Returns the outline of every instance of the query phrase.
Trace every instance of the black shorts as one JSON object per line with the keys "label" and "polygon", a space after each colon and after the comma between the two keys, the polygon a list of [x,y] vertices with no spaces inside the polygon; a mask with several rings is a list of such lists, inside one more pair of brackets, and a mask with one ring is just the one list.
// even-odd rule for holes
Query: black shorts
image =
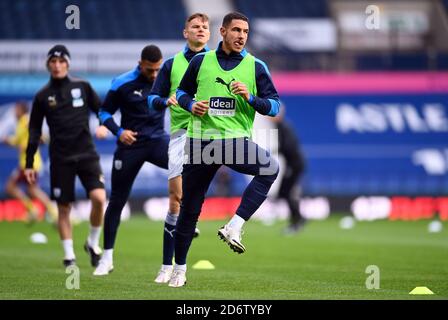
{"label": "black shorts", "polygon": [[76,176],[78,176],[86,192],[86,196],[89,197],[90,190],[91,191],[98,188],[104,189],[104,177],[99,162],[99,158],[89,158],[66,163],[55,161],[50,162],[51,197],[51,198],[59,203],[67,203],[75,201],[75,182]]}

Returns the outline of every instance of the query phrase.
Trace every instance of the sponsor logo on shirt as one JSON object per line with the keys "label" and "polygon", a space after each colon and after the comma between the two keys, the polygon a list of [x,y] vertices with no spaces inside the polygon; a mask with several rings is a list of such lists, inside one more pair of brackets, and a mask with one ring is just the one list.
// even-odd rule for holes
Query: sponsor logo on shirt
{"label": "sponsor logo on shirt", "polygon": [[133,94],[137,95],[141,97],[143,96],[142,93],[143,90],[142,89],[140,90],[134,90]]}
{"label": "sponsor logo on shirt", "polygon": [[208,114],[212,116],[234,116],[235,114],[235,109],[236,103],[234,98],[222,97],[210,97],[209,102],[209,109]]}
{"label": "sponsor logo on shirt", "polygon": [[232,94],[230,86],[233,81],[235,81],[235,80],[233,77],[228,83],[223,80],[222,78],[218,77],[216,77],[215,82],[216,83],[226,86],[226,87],[228,90],[229,94]]}
{"label": "sponsor logo on shirt", "polygon": [[56,96],[54,95],[50,96],[48,96],[48,105],[51,107],[55,107],[57,105]]}

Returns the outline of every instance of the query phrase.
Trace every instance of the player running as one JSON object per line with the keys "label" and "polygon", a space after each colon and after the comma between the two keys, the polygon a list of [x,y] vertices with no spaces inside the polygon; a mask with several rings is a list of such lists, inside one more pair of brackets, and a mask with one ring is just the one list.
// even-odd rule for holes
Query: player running
{"label": "player running", "polygon": [[34,156],[40,143],[43,120],[46,118],[50,133],[50,143],[49,148],[50,164],[51,198],[57,202],[58,212],[58,228],[65,254],[63,262],[65,267],[76,264],[76,258],[73,247],[72,230],[70,219],[70,213],[72,204],[75,199],[75,177],[79,177],[86,191],[86,196],[91,199],[92,210],[90,216],[90,232],[84,247],[89,254],[92,266],[97,266],[101,255],[101,251],[98,245],[103,217],[103,210],[106,198],[104,186],[104,179],[99,162],[99,158],[89,128],[89,122],[90,110],[97,114],[100,106],[100,99],[87,81],[73,78],[68,75],[68,71],[70,63],[70,53],[64,45],[56,45],[48,51],[47,62],[47,67],[51,76],[49,83],[38,92],[35,96],[29,122],[29,140],[26,152],[26,166],[25,175],[29,184],[34,184],[36,180],[36,171],[34,167]]}
{"label": "player running", "polygon": [[[6,184],[6,192],[11,196],[21,201],[26,209],[28,214],[26,218],[27,222],[34,222],[37,218],[37,210],[28,196],[23,192],[19,186],[21,183],[25,184],[28,192],[31,197],[37,199],[45,206],[49,221],[56,223],[57,221],[57,210],[45,192],[40,188],[38,183],[30,184],[27,181],[25,176],[26,150],[28,139],[29,112],[26,102],[20,101],[15,104],[15,114],[17,121],[16,131],[14,136],[7,137],[3,139],[3,142],[18,149],[19,157],[19,163],[17,168],[11,174]],[[34,168],[38,174],[42,168],[42,158],[39,150],[36,151],[34,158]]]}
{"label": "player running", "polygon": [[188,127],[186,149],[188,160],[183,169],[182,176],[182,186],[183,194],[181,208],[175,231],[175,264],[173,274],[169,282],[169,287],[180,287],[186,284],[186,259],[198,218],[200,214],[205,195],[215,174],[222,164],[238,172],[255,176],[243,194],[241,203],[232,219],[218,231],[218,235],[236,252],[243,253],[246,249],[241,240],[242,226],[255,212],[264,201],[271,186],[278,174],[278,164],[266,151],[250,140],[255,113],[271,116],[275,116],[279,109],[279,98],[266,65],[245,50],[249,29],[248,17],[236,12],[225,15],[220,32],[223,39],[217,49],[194,57],[190,63],[180,83],[177,93],[177,100],[182,107],[192,113]]}
{"label": "player running", "polygon": [[[183,51],[178,52],[174,57],[167,60],[163,65],[152,89],[151,94],[148,98],[148,104],[151,109],[162,110],[169,106],[170,114],[170,140],[168,153],[169,161],[168,170],[170,207],[165,220],[163,240],[163,261],[159,272],[155,280],[156,283],[167,283],[171,277],[173,269],[172,262],[174,251],[174,239],[173,234],[179,213],[182,194],[182,171],[184,160],[184,149],[186,138],[186,133],[191,113],[181,108],[176,99],[175,93],[180,81],[188,66],[189,62],[196,54],[208,51],[207,43],[210,37],[209,22],[208,16],[202,13],[196,13],[187,18],[183,32],[183,36],[188,41]],[[199,232],[196,227],[195,233],[197,237]]]}
{"label": "player running", "polygon": [[[162,53],[156,45],[148,45],[141,51],[141,58],[137,67],[132,70],[121,75],[114,79],[99,113],[101,122],[105,126],[117,137],[117,147],[114,154],[112,173],[112,182],[110,200],[105,213],[104,230],[104,254],[98,266],[93,274],[97,276],[103,276],[109,274],[113,269],[113,252],[122,210],[128,199],[134,181],[145,161],[164,169],[168,169],[168,151],[169,137],[164,130],[164,112],[150,110],[147,105],[147,99],[154,81],[162,63]],[[119,108],[121,113],[121,126],[117,125],[112,116]]]}

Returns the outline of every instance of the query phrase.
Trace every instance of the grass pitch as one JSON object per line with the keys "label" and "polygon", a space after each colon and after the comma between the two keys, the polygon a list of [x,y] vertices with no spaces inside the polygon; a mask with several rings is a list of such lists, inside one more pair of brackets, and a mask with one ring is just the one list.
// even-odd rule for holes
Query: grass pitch
{"label": "grass pitch", "polygon": [[[248,251],[241,255],[235,253],[216,236],[218,228],[223,225],[222,221],[200,222],[201,236],[193,241],[188,258],[187,286],[180,288],[171,288],[166,285],[157,285],[153,280],[161,263],[162,233],[163,223],[151,221],[141,215],[136,215],[130,220],[121,224],[116,244],[114,258],[115,271],[108,276],[99,278],[92,276],[93,270],[82,247],[88,232],[88,223],[82,223],[74,228],[74,239],[78,265],[80,269],[80,290],[67,290],[65,284],[68,276],[62,265],[62,251],[56,230],[45,222],[29,226],[19,222],[9,223],[0,223],[0,299],[162,299],[166,300],[211,299],[268,299],[448,299],[448,230],[445,222],[443,232],[432,234],[427,232],[428,221],[407,222],[397,221],[358,222],[352,230],[339,229],[339,214],[324,221],[311,221],[299,235],[286,237],[281,234],[286,222],[279,222],[269,227],[254,220],[246,224],[243,241]],[[377,265],[380,270],[380,289],[367,289],[365,283],[368,276],[365,271],[368,265]],[[48,236],[48,244],[32,244],[29,236],[34,232],[42,232]],[[209,260],[217,268],[213,270],[195,270],[191,266],[199,260]],[[408,293],[417,286],[426,286],[436,294],[424,296],[413,296]]]}

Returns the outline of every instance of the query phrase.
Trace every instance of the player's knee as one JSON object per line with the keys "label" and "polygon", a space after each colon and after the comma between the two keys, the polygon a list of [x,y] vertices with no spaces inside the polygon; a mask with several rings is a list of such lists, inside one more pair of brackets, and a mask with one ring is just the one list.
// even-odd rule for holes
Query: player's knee
{"label": "player's knee", "polygon": [[92,205],[97,206],[103,206],[106,201],[106,194],[104,189],[95,189],[90,192],[90,199],[92,203]]}
{"label": "player's knee", "polygon": [[68,217],[70,213],[71,209],[71,204],[69,203],[58,203],[57,205],[58,209],[58,213],[60,217]]}

